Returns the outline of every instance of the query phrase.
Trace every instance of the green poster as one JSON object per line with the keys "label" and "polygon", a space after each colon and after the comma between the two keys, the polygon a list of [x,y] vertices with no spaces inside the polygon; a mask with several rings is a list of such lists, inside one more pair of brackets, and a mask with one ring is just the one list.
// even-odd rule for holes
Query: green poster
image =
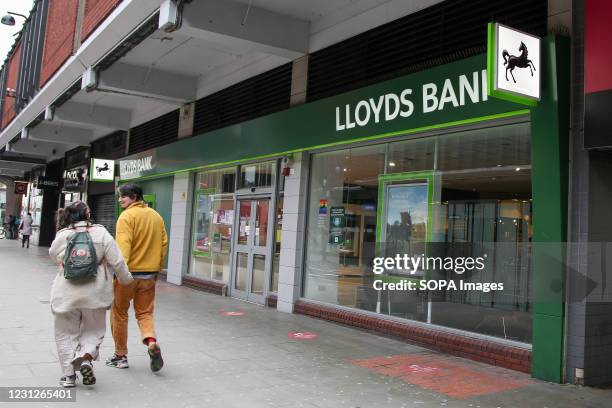
{"label": "green poster", "polygon": [[344,243],[344,229],[346,225],[345,211],[345,207],[331,207],[330,212],[330,224],[329,239],[329,243],[335,245],[340,245]]}

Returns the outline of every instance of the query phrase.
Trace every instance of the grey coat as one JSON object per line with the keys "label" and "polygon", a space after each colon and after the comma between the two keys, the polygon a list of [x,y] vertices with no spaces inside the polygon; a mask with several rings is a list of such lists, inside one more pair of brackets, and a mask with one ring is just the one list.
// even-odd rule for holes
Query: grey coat
{"label": "grey coat", "polygon": [[26,235],[28,236],[32,235],[32,229],[33,219],[30,215],[25,215],[23,218],[19,227],[19,229],[22,235]]}

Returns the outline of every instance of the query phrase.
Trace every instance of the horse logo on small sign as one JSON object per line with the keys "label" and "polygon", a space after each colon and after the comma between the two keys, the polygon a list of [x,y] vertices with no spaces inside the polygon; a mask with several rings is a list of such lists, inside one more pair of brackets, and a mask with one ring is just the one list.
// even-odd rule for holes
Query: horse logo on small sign
{"label": "horse logo on small sign", "polygon": [[533,74],[536,69],[532,61],[528,57],[528,51],[527,47],[524,42],[521,42],[518,50],[521,54],[518,56],[510,55],[508,51],[504,49],[502,52],[503,64],[506,68],[505,77],[506,81],[509,81],[508,76],[508,71],[510,71],[510,74],[515,84],[517,82],[513,74],[513,71],[516,67],[521,68],[529,68],[533,78]]}
{"label": "horse logo on small sign", "polygon": [[101,166],[95,166],[97,176],[102,176],[102,173],[111,171],[110,170],[109,163],[107,162],[103,162],[105,163]]}

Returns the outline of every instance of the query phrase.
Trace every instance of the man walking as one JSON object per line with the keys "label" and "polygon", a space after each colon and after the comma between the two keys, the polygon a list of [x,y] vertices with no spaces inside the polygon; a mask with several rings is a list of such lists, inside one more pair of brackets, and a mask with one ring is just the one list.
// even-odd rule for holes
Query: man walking
{"label": "man walking", "polygon": [[155,289],[158,274],[163,266],[168,243],[167,235],[162,217],[154,210],[148,207],[143,200],[142,188],[134,184],[125,184],[119,188],[119,204],[124,210],[118,218],[116,229],[116,241],[134,279],[133,283],[123,286],[114,281],[114,301],[111,308],[111,329],[115,344],[115,354],[106,361],[106,365],[118,368],[128,368],[127,349],[128,325],[128,310],[132,300],[141,335],[141,340],[148,348],[151,370],[155,372],[163,368],[163,361],[155,332],[154,311]]}

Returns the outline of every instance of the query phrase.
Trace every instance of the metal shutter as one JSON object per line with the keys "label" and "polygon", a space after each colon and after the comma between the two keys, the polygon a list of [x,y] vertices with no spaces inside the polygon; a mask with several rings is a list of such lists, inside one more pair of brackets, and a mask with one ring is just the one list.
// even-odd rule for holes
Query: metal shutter
{"label": "metal shutter", "polygon": [[178,139],[179,111],[178,109],[140,125],[135,127],[130,130],[129,143],[129,155],[133,154],[153,148],[176,141]]}
{"label": "metal shutter", "polygon": [[106,194],[93,197],[93,202],[92,215],[95,223],[103,225],[114,237],[115,234],[116,213],[115,202],[115,194]]}
{"label": "metal shutter", "polygon": [[113,159],[117,159],[125,156],[125,147],[127,139],[127,132],[123,131],[118,131],[95,141],[91,143],[91,156],[95,158]]}
{"label": "metal shutter", "polygon": [[292,63],[289,63],[243,81],[218,92],[196,101],[194,117],[194,135],[200,134],[286,109],[290,107]]}

